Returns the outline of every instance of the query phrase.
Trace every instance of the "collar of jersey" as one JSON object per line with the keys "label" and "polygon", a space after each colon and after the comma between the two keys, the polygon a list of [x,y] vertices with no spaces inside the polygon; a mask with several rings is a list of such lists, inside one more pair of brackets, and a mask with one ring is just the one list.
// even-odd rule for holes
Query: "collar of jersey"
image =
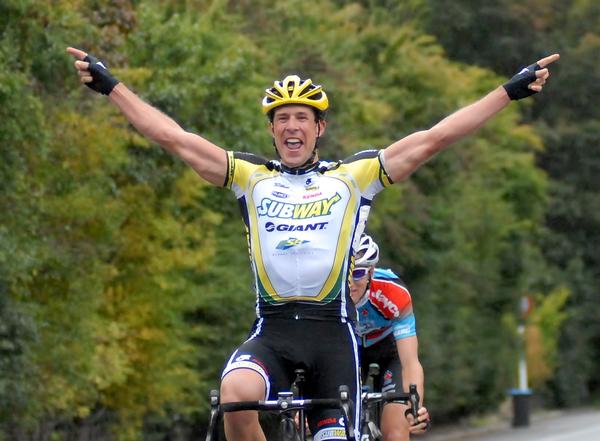
{"label": "collar of jersey", "polygon": [[276,160],[272,160],[266,165],[270,169],[274,169],[278,171],[295,175],[301,175],[309,173],[314,171],[318,169],[320,164],[320,161],[315,162],[304,166],[296,167],[289,167]]}
{"label": "collar of jersey", "polygon": [[333,162],[323,161],[321,160],[311,164],[305,166],[292,168],[286,166],[277,160],[271,160],[266,163],[266,167],[270,170],[275,170],[295,175],[301,175],[313,172],[315,171],[321,173],[335,169],[341,165],[342,161]]}

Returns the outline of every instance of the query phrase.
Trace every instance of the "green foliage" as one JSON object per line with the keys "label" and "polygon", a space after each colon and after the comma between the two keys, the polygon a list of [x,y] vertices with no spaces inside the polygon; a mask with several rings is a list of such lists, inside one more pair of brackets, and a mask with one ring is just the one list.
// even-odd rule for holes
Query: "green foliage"
{"label": "green foliage", "polygon": [[232,25],[216,11],[212,10],[207,14],[192,11],[186,14],[165,15],[163,10],[146,5],[139,10],[140,25],[135,34],[130,37],[129,44],[131,55],[129,61],[134,68],[123,72],[123,79],[143,91],[150,101],[168,114],[176,116],[180,124],[190,130],[201,133],[218,144],[234,150],[256,151],[256,146],[270,146],[264,117],[260,113],[260,99],[255,90],[261,90],[266,81],[256,73],[262,55],[251,41],[229,29]]}
{"label": "green foliage", "polygon": [[568,314],[564,309],[568,299],[571,294],[568,289],[563,287],[557,289],[545,296],[537,296],[539,304],[533,311],[528,320],[526,332],[526,345],[529,376],[533,388],[541,388],[547,380],[551,378],[559,362],[559,354],[558,349],[559,337],[564,323],[568,318]]}
{"label": "green foliage", "polygon": [[27,78],[25,74],[14,69],[10,43],[3,32],[0,44],[0,158],[0,246],[0,422],[10,418],[12,413],[22,415],[40,406],[30,398],[35,394],[38,383],[34,380],[37,369],[32,362],[31,344],[37,339],[40,324],[33,320],[29,306],[9,296],[13,292],[27,294],[19,289],[20,282],[28,282],[35,267],[37,258],[44,241],[37,237],[38,221],[34,207],[39,198],[39,186],[29,177],[44,160],[46,139],[45,126],[41,102],[27,86]]}
{"label": "green foliage", "polygon": [[600,329],[590,317],[598,314],[597,296],[593,287],[598,285],[597,233],[599,229],[597,212],[598,198],[593,189],[598,188],[597,131],[598,109],[594,97],[598,95],[600,76],[597,63],[600,38],[600,10],[598,2],[587,0],[573,1],[533,0],[518,2],[506,0],[475,8],[472,0],[463,0],[451,3],[436,0],[429,0],[428,29],[438,37],[449,55],[462,61],[487,66],[508,77],[521,65],[553,52],[561,52],[561,59],[553,71],[549,92],[536,97],[524,117],[535,122],[546,148],[538,151],[536,161],[551,176],[549,207],[546,218],[547,233],[541,236],[541,256],[552,265],[551,271],[537,272],[537,286],[546,293],[558,286],[568,286],[572,294],[567,306],[570,318],[561,329],[559,366],[555,376],[548,382],[557,404],[577,404],[600,392],[598,379]]}

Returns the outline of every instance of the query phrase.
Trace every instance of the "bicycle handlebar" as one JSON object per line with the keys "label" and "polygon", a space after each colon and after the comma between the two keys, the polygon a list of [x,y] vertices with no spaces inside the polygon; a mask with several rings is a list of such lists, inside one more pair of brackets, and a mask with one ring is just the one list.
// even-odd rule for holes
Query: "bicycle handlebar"
{"label": "bicycle handlebar", "polygon": [[[352,412],[353,403],[349,395],[349,387],[342,385],[339,389],[339,398],[299,399],[293,399],[292,392],[281,392],[277,400],[264,400],[237,402],[221,403],[219,409],[223,412],[233,412],[250,410],[259,411],[278,411],[285,412],[297,410],[308,410],[320,408],[339,409],[342,411],[348,441],[355,441]],[[212,400],[213,395],[211,391],[211,399],[212,407],[218,412],[218,402]]]}
{"label": "bicycle handlebar", "polygon": [[418,411],[420,399],[417,388],[415,384],[411,384],[409,387],[409,393],[392,391],[388,392],[367,392],[362,394],[362,400],[363,404],[367,404],[377,402],[394,402],[406,404],[410,404],[411,408],[406,411],[411,413],[416,420],[418,417]]}
{"label": "bicycle handlebar", "polygon": [[411,396],[409,393],[401,392],[395,392],[373,392],[363,393],[363,403],[382,402],[397,402],[407,404],[411,403]]}
{"label": "bicycle handlebar", "polygon": [[340,399],[294,399],[292,400],[265,400],[238,402],[224,403],[220,404],[223,412],[233,412],[249,410],[268,411],[288,411],[301,409],[310,410],[308,409],[327,408],[340,408]]}

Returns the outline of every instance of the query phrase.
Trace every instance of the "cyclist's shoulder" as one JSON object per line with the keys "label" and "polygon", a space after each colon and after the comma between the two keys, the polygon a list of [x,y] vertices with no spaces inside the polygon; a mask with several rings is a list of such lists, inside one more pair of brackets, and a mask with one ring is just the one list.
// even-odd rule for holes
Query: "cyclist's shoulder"
{"label": "cyclist's shoulder", "polygon": [[382,150],[378,149],[371,148],[367,149],[364,149],[353,154],[347,157],[340,162],[343,164],[348,164],[359,161],[364,160],[369,160],[374,158],[378,158]]}
{"label": "cyclist's shoulder", "polygon": [[268,166],[272,162],[258,155],[249,152],[231,151],[227,151],[227,174],[224,186],[229,188],[233,188],[240,197],[241,189],[245,189],[247,186],[257,174],[271,173],[272,167]]}
{"label": "cyclist's shoulder", "polygon": [[380,163],[379,157],[381,150],[375,149],[364,149],[344,158],[340,160],[333,160],[325,159],[320,161],[319,171],[324,172],[338,171],[341,172],[349,172],[358,171],[365,167],[369,167],[373,164],[379,165]]}
{"label": "cyclist's shoulder", "polygon": [[376,267],[374,271],[372,282],[376,284],[381,285],[390,289],[396,287],[400,288],[404,291],[408,292],[408,289],[405,283],[400,276],[391,269],[387,268],[382,268]]}
{"label": "cyclist's shoulder", "polygon": [[236,151],[230,151],[229,154],[232,159],[236,161],[241,161],[246,162],[250,164],[257,165],[266,165],[274,161],[271,161],[259,155],[252,153],[248,152]]}
{"label": "cyclist's shoulder", "polygon": [[376,268],[373,277],[371,281],[369,298],[370,302],[377,306],[379,310],[393,309],[393,316],[398,317],[395,306],[404,311],[412,302],[411,295],[403,281],[392,270],[385,268]]}
{"label": "cyclist's shoulder", "polygon": [[377,279],[386,280],[401,280],[400,276],[397,275],[392,269],[388,268],[376,267],[374,271],[374,273],[373,277]]}

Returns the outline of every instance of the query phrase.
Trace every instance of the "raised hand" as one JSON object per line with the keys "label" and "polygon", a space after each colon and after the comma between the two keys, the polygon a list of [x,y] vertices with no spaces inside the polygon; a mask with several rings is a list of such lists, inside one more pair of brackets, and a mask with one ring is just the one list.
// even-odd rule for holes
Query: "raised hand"
{"label": "raised hand", "polygon": [[544,58],[522,70],[514,76],[506,83],[503,86],[511,100],[516,100],[524,98],[539,92],[542,90],[544,85],[550,74],[548,66],[556,61],[560,58],[560,54],[554,54]]}
{"label": "raised hand", "polygon": [[69,46],[66,51],[77,59],[74,64],[80,77],[80,81],[93,90],[106,95],[110,94],[119,81],[113,77],[104,63],[93,56],[81,50]]}

